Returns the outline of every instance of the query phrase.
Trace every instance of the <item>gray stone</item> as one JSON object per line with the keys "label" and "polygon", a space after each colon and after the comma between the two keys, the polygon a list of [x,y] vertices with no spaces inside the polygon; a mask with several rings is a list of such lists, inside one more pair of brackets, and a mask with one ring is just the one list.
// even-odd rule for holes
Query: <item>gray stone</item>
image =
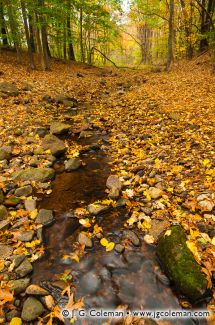
{"label": "gray stone", "polygon": [[18,274],[18,276],[23,277],[32,272],[33,268],[31,263],[29,262],[27,258],[25,258],[23,262],[15,269],[16,274]]}
{"label": "gray stone", "polygon": [[43,306],[40,301],[33,297],[30,297],[26,299],[23,305],[22,313],[21,314],[21,318],[25,321],[29,322],[34,320],[36,319],[43,314],[45,310]]}
{"label": "gray stone", "polygon": [[118,176],[114,175],[110,175],[107,180],[106,185],[109,189],[113,189],[114,188],[120,191],[122,187],[122,184]]}
{"label": "gray stone", "polygon": [[81,161],[77,158],[72,158],[67,161],[65,161],[65,170],[67,171],[71,171],[76,170],[82,165]]}
{"label": "gray stone", "polygon": [[27,223],[28,221],[28,217],[23,217],[21,218],[16,222],[15,223],[11,228],[11,229],[15,229],[18,228],[24,224],[22,223]]}
{"label": "gray stone", "polygon": [[9,260],[13,263],[15,268],[19,266],[24,260],[25,259],[25,255],[13,255],[9,257]]}
{"label": "gray stone", "polygon": [[125,250],[125,247],[124,246],[120,244],[116,244],[114,248],[116,252],[121,253]]}
{"label": "gray stone", "polygon": [[152,199],[157,199],[161,197],[163,193],[164,192],[160,189],[155,187],[150,187],[148,191],[148,192]]}
{"label": "gray stone", "polygon": [[69,124],[67,124],[59,122],[52,122],[50,126],[50,133],[54,134],[59,135],[63,134],[68,133],[71,127]]}
{"label": "gray stone", "polygon": [[10,224],[10,221],[7,219],[0,221],[0,230],[4,230],[8,228]]}
{"label": "gray stone", "polygon": [[119,189],[118,189],[115,187],[113,187],[110,191],[108,196],[112,199],[114,200],[118,198],[120,194]]}
{"label": "gray stone", "polygon": [[83,288],[85,293],[86,291],[89,294],[93,294],[97,292],[100,287],[101,283],[101,279],[98,276],[98,275],[93,272],[89,272],[85,274],[84,274],[81,279],[81,285]]}
{"label": "gray stone", "polygon": [[13,177],[14,180],[19,181],[35,181],[44,183],[53,179],[55,175],[55,171],[53,169],[49,168],[30,168],[21,171],[15,172],[12,177]]}
{"label": "gray stone", "polygon": [[37,129],[36,127],[35,134],[36,134],[40,137],[45,137],[49,132],[48,128],[46,128],[38,127]]}
{"label": "gray stone", "polygon": [[4,205],[0,205],[0,220],[5,219],[8,217],[8,212],[5,206]]}
{"label": "gray stone", "polygon": [[106,211],[110,209],[110,207],[105,205],[93,203],[93,204],[88,205],[88,209],[89,213],[93,215],[97,215]]}
{"label": "gray stone", "polygon": [[136,234],[134,234],[136,233],[130,230],[125,230],[123,233],[124,237],[130,240],[133,245],[136,246],[140,246],[140,240]]}
{"label": "gray stone", "polygon": [[11,289],[14,290],[14,294],[17,295],[25,291],[30,282],[30,279],[28,278],[22,278],[24,279],[13,280],[9,281],[8,284]]}
{"label": "gray stone", "polygon": [[21,188],[16,189],[14,194],[16,194],[14,195],[20,197],[23,196],[27,196],[31,195],[33,190],[31,185],[26,185],[28,186],[19,187]]}
{"label": "gray stone", "polygon": [[0,244],[0,259],[7,259],[11,254],[12,256],[13,250],[13,248],[9,246],[4,244]]}
{"label": "gray stone", "polygon": [[20,312],[18,310],[14,309],[15,310],[12,310],[6,313],[6,317],[7,321],[11,321],[12,319],[16,317],[20,317]]}
{"label": "gray stone", "polygon": [[43,209],[42,208],[39,212],[37,217],[35,221],[36,224],[41,224],[46,226],[47,225],[51,224],[54,220],[54,218],[52,210]]}
{"label": "gray stone", "polygon": [[20,232],[16,235],[15,236],[16,239],[22,242],[29,242],[33,239],[34,233],[34,231],[22,231],[24,232]]}
{"label": "gray stone", "polygon": [[57,138],[56,136],[50,134],[45,136],[42,142],[42,146],[44,150],[50,150],[52,155],[56,157],[63,155],[66,151],[67,150],[65,145],[63,141]]}
{"label": "gray stone", "polygon": [[1,82],[0,85],[0,97],[4,97],[5,98],[11,96],[17,96],[19,93],[17,88],[16,85],[13,84],[8,82]]}
{"label": "gray stone", "polygon": [[35,210],[36,208],[36,202],[38,201],[34,200],[30,199],[31,200],[25,200],[24,203],[25,209],[31,212]]}
{"label": "gray stone", "polygon": [[5,149],[0,148],[0,161],[3,160],[10,160],[11,156],[11,154],[4,150]]}
{"label": "gray stone", "polygon": [[81,232],[82,233],[79,233],[78,237],[78,241],[81,245],[85,245],[85,247],[90,248],[92,248],[93,244],[92,239],[88,237],[88,236]]}

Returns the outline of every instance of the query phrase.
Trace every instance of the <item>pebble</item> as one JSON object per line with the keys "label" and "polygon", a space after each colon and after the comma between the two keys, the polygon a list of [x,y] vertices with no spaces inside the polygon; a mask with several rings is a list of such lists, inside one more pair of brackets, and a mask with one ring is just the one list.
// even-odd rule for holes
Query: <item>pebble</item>
{"label": "pebble", "polygon": [[134,234],[136,233],[130,230],[125,230],[123,233],[124,237],[130,240],[133,245],[136,246],[140,246],[140,240],[136,234]]}
{"label": "pebble", "polygon": [[91,238],[88,237],[88,236],[81,232],[82,233],[79,233],[78,237],[78,241],[81,245],[85,245],[85,247],[90,248],[94,247],[93,246],[93,243]]}
{"label": "pebble", "polygon": [[114,248],[116,252],[121,253],[125,250],[125,247],[124,246],[120,244],[116,244]]}
{"label": "pebble", "polygon": [[24,203],[25,209],[31,212],[35,210],[36,209],[36,205],[37,201],[35,200],[29,199],[31,200],[25,200]]}
{"label": "pebble", "polygon": [[33,186],[28,185],[26,186],[24,186],[16,189],[14,194],[16,194],[14,195],[20,197],[23,196],[27,196],[31,195],[33,190],[32,187]]}

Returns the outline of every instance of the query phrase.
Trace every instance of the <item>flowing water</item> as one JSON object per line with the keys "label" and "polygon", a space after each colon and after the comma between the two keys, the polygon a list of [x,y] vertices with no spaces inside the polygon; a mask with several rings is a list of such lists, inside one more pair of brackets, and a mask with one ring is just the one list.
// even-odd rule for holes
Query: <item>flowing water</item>
{"label": "flowing water", "polygon": [[[99,240],[95,241],[93,249],[88,249],[86,254],[81,259],[80,264],[65,257],[71,253],[81,227],[73,215],[73,210],[78,207],[84,207],[88,204],[100,199],[106,199],[106,179],[111,173],[108,159],[104,150],[92,150],[81,156],[86,165],[77,170],[70,173],[63,172],[58,174],[53,184],[53,193],[41,201],[40,208],[51,209],[55,211],[56,221],[51,227],[46,228],[44,235],[46,254],[42,259],[35,263],[33,282],[38,283],[43,280],[52,281],[53,285],[66,270],[72,275],[76,298],[84,297],[85,307],[106,308],[115,308],[119,305],[128,305],[132,310],[139,309],[151,309],[155,310],[168,309],[181,309],[177,298],[161,273],[155,253],[155,248],[142,242],[139,248],[128,247],[123,254],[119,254],[114,251],[108,252],[100,245]],[[120,242],[122,237],[123,224],[126,219],[126,212],[122,209],[107,212],[98,218],[97,223],[103,227],[105,237],[116,242]],[[96,145],[103,137],[98,135],[89,139],[77,140],[83,144]],[[192,320],[171,320],[168,324],[188,325],[195,324]],[[94,320],[83,324],[102,324],[101,320]],[[139,237],[143,236],[140,232]]]}

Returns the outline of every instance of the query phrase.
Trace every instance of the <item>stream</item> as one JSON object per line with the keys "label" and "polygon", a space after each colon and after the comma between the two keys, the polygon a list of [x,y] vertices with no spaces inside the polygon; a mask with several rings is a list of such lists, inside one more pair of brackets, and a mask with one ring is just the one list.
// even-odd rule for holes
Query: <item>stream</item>
{"label": "stream", "polygon": [[[76,299],[84,297],[85,308],[98,308],[113,309],[120,305],[128,305],[131,310],[144,310],[181,309],[178,299],[159,267],[155,252],[155,248],[141,240],[141,247],[128,247],[122,255],[114,251],[106,252],[97,239],[92,249],[86,249],[86,253],[80,260],[79,264],[73,260],[63,257],[71,253],[79,231],[84,229],[73,216],[73,210],[79,207],[83,207],[98,200],[108,198],[105,192],[107,177],[111,174],[109,162],[105,150],[94,149],[82,154],[81,158],[86,165],[77,170],[69,173],[59,171],[53,183],[51,195],[43,198],[40,203],[40,208],[50,209],[55,211],[55,223],[44,230],[44,244],[46,248],[46,254],[35,264],[32,282],[39,284],[42,280],[50,281],[55,287],[61,287],[59,277],[67,270],[71,274]],[[117,243],[121,242],[124,222],[127,218],[126,211],[123,208],[107,212],[97,218],[97,222],[103,229],[104,237]],[[81,144],[92,146],[102,142],[102,135],[96,134],[92,138],[76,139]],[[167,324],[188,325],[207,324],[203,321],[188,320],[168,320]],[[82,324],[102,324],[105,320],[93,320]],[[139,238],[143,239],[143,233],[138,233]]]}

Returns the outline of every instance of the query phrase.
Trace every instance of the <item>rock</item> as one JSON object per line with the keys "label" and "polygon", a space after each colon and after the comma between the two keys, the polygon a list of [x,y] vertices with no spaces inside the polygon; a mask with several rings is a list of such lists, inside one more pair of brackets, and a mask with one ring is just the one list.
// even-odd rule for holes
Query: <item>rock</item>
{"label": "rock", "polygon": [[4,200],[4,195],[2,190],[0,188],[0,204],[2,204]]}
{"label": "rock", "polygon": [[7,98],[5,97],[13,96],[17,96],[19,93],[17,88],[16,85],[15,85],[11,83],[5,82],[1,82],[0,85],[0,97]]}
{"label": "rock", "polygon": [[0,205],[0,220],[5,219],[8,217],[8,212],[5,206],[4,205]]}
{"label": "rock", "polygon": [[25,255],[13,255],[8,258],[8,259],[13,263],[15,268],[19,266],[24,260],[25,259]]}
{"label": "rock", "polygon": [[119,189],[118,189],[114,187],[114,188],[111,189],[108,195],[110,198],[114,200],[118,198],[120,194]]}
{"label": "rock", "polygon": [[6,151],[5,150],[0,148],[0,161],[5,160],[10,160],[11,158],[11,154]]}
{"label": "rock", "polygon": [[79,233],[78,237],[78,241],[81,245],[85,245],[85,247],[90,248],[94,247],[93,246],[93,243],[91,238],[88,237],[88,236],[81,232],[82,233]]}
{"label": "rock", "polygon": [[168,220],[159,220],[153,219],[151,223],[151,228],[149,230],[148,235],[153,236],[153,238],[155,239],[155,243],[156,242],[166,229],[169,228],[170,224]]}
{"label": "rock", "polygon": [[116,252],[121,253],[125,250],[125,247],[124,246],[120,244],[116,244],[114,248]]}
{"label": "rock", "polygon": [[165,235],[159,239],[157,249],[157,254],[164,270],[170,279],[174,282],[176,287],[180,292],[191,300],[191,302],[195,302],[202,298],[206,292],[208,283],[205,275],[201,272],[201,267],[196,261],[190,250],[188,248],[186,244],[187,239],[184,230],[179,226],[173,226],[169,229],[171,233],[169,235]]}
{"label": "rock", "polygon": [[[11,321],[13,318],[13,322],[12,325],[14,324],[17,325],[15,324],[19,325],[23,325],[22,324],[20,317],[19,319],[20,313],[19,311],[14,309],[15,310],[12,310],[6,313],[6,317],[7,321]],[[11,324],[12,323],[8,324],[11,325]],[[17,321],[16,323],[14,322]]]}
{"label": "rock", "polygon": [[129,230],[125,230],[123,233],[124,237],[130,240],[133,245],[136,246],[140,246],[140,239],[138,237],[133,231]]}
{"label": "rock", "polygon": [[15,222],[11,228],[11,229],[15,229],[18,228],[23,225],[23,224],[28,222],[28,217],[23,217],[19,219],[17,219],[19,220]]}
{"label": "rock", "polygon": [[52,122],[50,126],[50,132],[53,134],[59,135],[63,134],[68,133],[71,127],[69,124],[67,124],[59,122]]}
{"label": "rock", "polygon": [[23,305],[22,313],[21,314],[21,318],[25,321],[29,322],[34,320],[36,319],[43,314],[45,310],[42,304],[37,299],[33,297],[30,297],[26,299]]}
{"label": "rock", "polygon": [[119,191],[121,190],[122,186],[120,179],[116,175],[112,175],[110,176],[109,176],[107,180],[106,185],[109,189],[113,189],[113,188],[118,190]]}
{"label": "rock", "polygon": [[30,168],[21,171],[15,172],[12,177],[13,177],[14,180],[19,181],[35,181],[44,183],[53,179],[55,175],[55,171],[53,169],[49,168]]}
{"label": "rock", "polygon": [[32,272],[33,268],[31,263],[29,262],[27,258],[25,258],[23,262],[15,269],[15,272],[19,275],[17,276],[23,277]]}
{"label": "rock", "polygon": [[102,204],[97,204],[93,203],[93,204],[88,205],[88,209],[89,213],[93,215],[97,215],[106,211],[110,209],[110,207]]}
{"label": "rock", "polygon": [[36,127],[35,134],[38,135],[40,137],[44,137],[49,133],[49,129],[47,128],[38,127],[37,129]]}
{"label": "rock", "polygon": [[0,221],[0,231],[3,230],[7,229],[9,227],[10,223],[11,222],[7,219]]}
{"label": "rock", "polygon": [[54,221],[54,218],[52,210],[43,209],[42,208],[39,212],[37,217],[35,221],[36,224],[41,224],[46,226],[50,224]]}
{"label": "rock", "polygon": [[157,199],[161,197],[163,193],[164,192],[160,189],[155,187],[150,187],[148,191],[148,192],[152,199]]}
{"label": "rock", "polygon": [[11,254],[12,256],[13,250],[14,249],[10,246],[2,244],[0,244],[0,259],[7,259]]}
{"label": "rock", "polygon": [[49,295],[49,292],[41,287],[37,285],[33,284],[31,284],[31,285],[27,287],[26,292],[26,294],[31,295],[36,295],[45,296]]}
{"label": "rock", "polygon": [[48,310],[52,310],[55,305],[55,302],[52,296],[51,295],[47,295],[47,296],[41,298],[41,299],[43,303],[46,307]]}
{"label": "rock", "polygon": [[207,194],[201,194],[197,196],[197,201],[199,202],[200,201],[207,200],[211,197]]}
{"label": "rock", "polygon": [[65,161],[65,170],[67,171],[71,171],[76,170],[82,165],[81,161],[77,158],[72,158],[67,161]]}
{"label": "rock", "polygon": [[89,294],[95,294],[98,289],[99,289],[101,284],[101,280],[98,276],[98,275],[91,271],[83,275],[80,282],[81,282],[81,287],[83,287],[84,291],[85,292]]}
{"label": "rock", "polygon": [[4,202],[5,205],[9,207],[14,207],[18,205],[18,203],[19,205],[21,201],[20,198],[14,197],[11,197],[7,198]]}
{"label": "rock", "polygon": [[50,134],[45,136],[42,142],[42,146],[44,150],[50,150],[52,155],[56,157],[58,157],[64,154],[66,151],[67,150],[63,140],[58,139],[55,135]]}
{"label": "rock", "polygon": [[16,238],[16,239],[22,242],[29,242],[33,239],[34,233],[34,231],[22,231],[24,232],[19,232],[13,236]]}
{"label": "rock", "polygon": [[74,98],[66,95],[62,95],[62,94],[57,97],[56,97],[54,101],[58,104],[62,104],[66,107],[71,108],[77,107],[77,100]]}
{"label": "rock", "polygon": [[33,167],[37,167],[40,163],[40,160],[38,158],[34,157],[29,161],[29,166]]}
{"label": "rock", "polygon": [[8,284],[11,289],[14,290],[14,294],[17,295],[25,291],[30,282],[30,279],[28,278],[22,278],[24,279],[13,280],[9,281]]}
{"label": "rock", "polygon": [[24,203],[25,209],[31,212],[35,210],[36,209],[36,205],[37,201],[35,200],[29,199],[31,200],[25,200]]}
{"label": "rock", "polygon": [[212,211],[215,205],[213,201],[209,199],[205,199],[205,200],[198,202],[199,206],[205,211],[210,212]]}
{"label": "rock", "polygon": [[16,189],[14,195],[19,197],[24,196],[26,197],[27,196],[31,195],[33,190],[31,185],[26,185],[28,186],[24,186]]}
{"label": "rock", "polygon": [[88,138],[93,136],[93,133],[90,131],[81,131],[81,132],[79,136],[80,139],[84,138]]}

